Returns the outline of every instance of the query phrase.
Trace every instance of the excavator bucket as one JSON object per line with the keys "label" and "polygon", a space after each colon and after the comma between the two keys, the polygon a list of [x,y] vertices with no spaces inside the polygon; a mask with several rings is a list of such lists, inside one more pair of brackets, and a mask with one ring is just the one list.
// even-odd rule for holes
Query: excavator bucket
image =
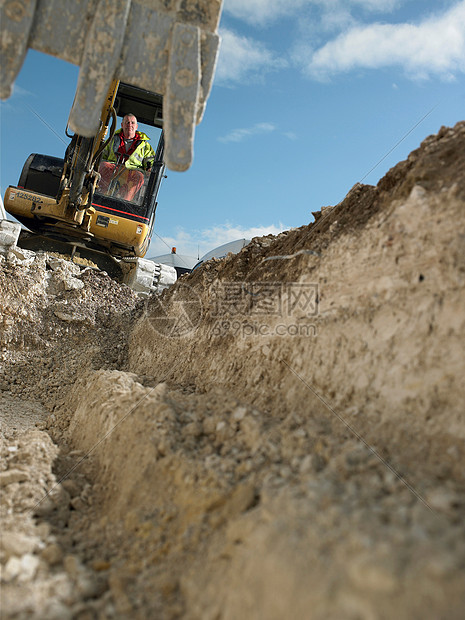
{"label": "excavator bucket", "polygon": [[0,80],[0,98],[5,99],[10,96],[13,84],[21,68],[28,48],[43,52],[80,66],[76,95],[69,119],[69,127],[77,134],[89,138],[97,135],[102,107],[111,83],[115,79],[163,95],[165,146],[165,163],[171,170],[185,171],[192,162],[195,125],[201,121],[213,80],[219,45],[217,31],[223,0],[4,0],[0,10],[0,65],[2,70]]}

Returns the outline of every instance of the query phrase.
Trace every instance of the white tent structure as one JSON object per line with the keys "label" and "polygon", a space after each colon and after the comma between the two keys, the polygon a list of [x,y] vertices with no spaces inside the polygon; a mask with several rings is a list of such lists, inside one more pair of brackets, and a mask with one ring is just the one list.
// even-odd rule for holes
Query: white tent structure
{"label": "white tent structure", "polygon": [[221,259],[225,257],[230,253],[236,254],[251,241],[243,238],[221,245],[205,254],[199,259],[186,255],[177,254],[175,246],[172,250],[171,253],[150,258],[149,260],[174,267],[179,277],[181,274],[189,272],[203,263],[213,258]]}
{"label": "white tent structure", "polygon": [[186,255],[178,254],[176,252],[176,248],[172,248],[171,253],[149,258],[151,261],[174,267],[177,273],[178,277],[184,273],[190,272],[198,261],[198,259],[194,257]]}
{"label": "white tent structure", "polygon": [[199,266],[204,262],[214,258],[220,259],[226,257],[230,253],[236,254],[251,241],[244,238],[238,240],[232,241],[217,247],[204,255],[201,259],[196,262],[195,268]]}

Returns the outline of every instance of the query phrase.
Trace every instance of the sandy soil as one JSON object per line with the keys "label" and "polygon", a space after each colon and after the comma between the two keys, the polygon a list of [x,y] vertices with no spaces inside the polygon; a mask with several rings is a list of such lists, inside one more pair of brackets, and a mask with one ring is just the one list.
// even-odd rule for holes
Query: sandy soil
{"label": "sandy soil", "polygon": [[315,223],[274,236],[255,239],[237,255],[209,262],[161,295],[142,300],[104,275],[74,266],[54,256],[14,254],[0,258],[1,519],[2,610],[4,618],[177,618],[210,620],[307,618],[318,619],[463,618],[465,610],[465,390],[463,385],[465,338],[465,122],[429,137],[375,186],[355,185],[342,203],[315,213]]}

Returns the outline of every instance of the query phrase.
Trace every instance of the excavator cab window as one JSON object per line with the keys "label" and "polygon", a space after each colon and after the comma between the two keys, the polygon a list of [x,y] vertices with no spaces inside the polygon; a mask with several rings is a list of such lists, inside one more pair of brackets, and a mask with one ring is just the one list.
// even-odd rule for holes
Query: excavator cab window
{"label": "excavator cab window", "polygon": [[164,143],[164,136],[161,130],[155,153],[155,159],[150,171],[132,170],[124,169],[119,177],[117,165],[108,183],[102,187],[97,186],[92,203],[98,214],[117,219],[124,218],[125,220],[147,225],[151,232],[154,223],[157,198],[161,183],[164,177],[165,165],[163,161]]}
{"label": "excavator cab window", "polygon": [[99,171],[102,176],[96,190],[98,194],[130,202],[138,206],[142,206],[144,202],[144,198],[149,184],[151,170],[129,169],[125,167],[123,163],[108,166],[107,162],[101,162]]}
{"label": "excavator cab window", "polygon": [[[101,182],[96,189],[97,193],[127,201],[139,206],[143,203],[143,199],[147,188],[150,171],[130,170],[125,169],[123,165],[116,165],[110,173],[110,179],[108,185],[105,185]],[[100,170],[105,170],[105,164],[102,164]]]}
{"label": "excavator cab window", "polygon": [[[153,221],[153,215],[156,205],[156,200],[159,188],[164,175],[165,166],[163,160],[164,146],[162,100],[163,96],[120,82],[114,104],[115,112],[120,121],[128,114],[134,115],[137,119],[138,129],[149,137],[150,144],[155,152],[155,157],[150,171],[145,171],[139,168],[135,169],[128,169],[122,161],[112,162],[100,161],[99,170],[101,177],[94,196],[94,206],[102,206],[106,211],[117,210],[142,218],[146,221]],[[118,201],[123,206],[117,207]]]}
{"label": "excavator cab window", "polygon": [[[102,161],[99,166],[99,172],[101,177],[96,189],[96,192],[101,195],[111,197],[129,202],[140,207],[143,206],[145,197],[150,184],[150,178],[153,169],[157,173],[162,163],[162,149],[157,148],[155,160],[149,170],[144,170],[141,168],[127,168],[123,159],[121,158],[115,162],[110,162]],[[151,133],[157,132],[158,144],[160,147],[161,135],[161,130],[157,130],[152,127]],[[148,133],[144,126],[144,133]],[[153,144],[151,138],[149,143]]]}

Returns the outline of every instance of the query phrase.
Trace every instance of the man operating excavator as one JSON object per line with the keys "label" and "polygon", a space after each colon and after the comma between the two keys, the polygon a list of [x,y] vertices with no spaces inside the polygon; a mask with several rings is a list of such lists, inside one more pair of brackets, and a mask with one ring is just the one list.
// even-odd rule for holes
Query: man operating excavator
{"label": "man operating excavator", "polygon": [[119,196],[125,200],[132,201],[145,181],[143,171],[149,172],[154,161],[155,153],[149,142],[149,138],[145,133],[138,131],[138,125],[136,117],[132,114],[127,114],[123,117],[121,129],[117,130],[113,138],[105,148],[102,154],[102,162],[99,167],[101,178],[98,189],[101,193],[112,193],[115,189]]}

